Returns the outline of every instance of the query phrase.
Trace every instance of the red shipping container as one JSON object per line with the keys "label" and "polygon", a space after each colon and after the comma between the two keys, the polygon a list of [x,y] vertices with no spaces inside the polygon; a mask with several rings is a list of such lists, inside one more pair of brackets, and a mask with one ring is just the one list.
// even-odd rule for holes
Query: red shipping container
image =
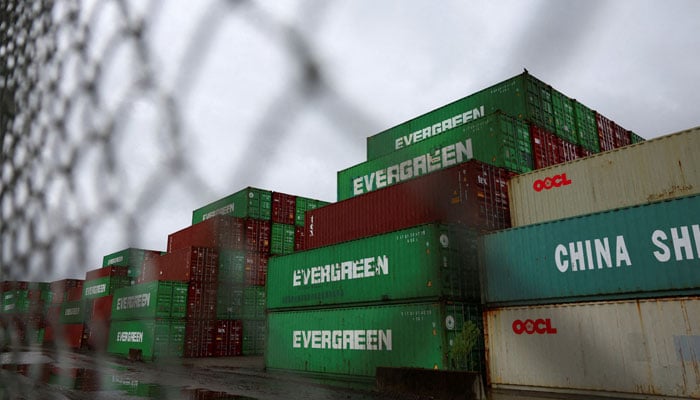
{"label": "red shipping container", "polygon": [[310,249],[403,229],[422,224],[434,222],[465,224],[473,229],[486,231],[508,228],[510,224],[507,183],[515,173],[474,160],[450,168],[434,172],[424,176],[312,210],[307,211],[305,223],[305,248]]}
{"label": "red shipping container", "polygon": [[218,252],[211,248],[199,247],[189,247],[155,257],[148,257],[144,265],[143,270],[137,281],[139,283],[151,282],[156,280],[163,281],[179,281],[183,282],[196,281],[216,282],[218,278]]}
{"label": "red shipping container", "polygon": [[206,220],[173,233],[168,236],[168,252],[172,252],[189,247],[204,247],[230,249],[241,249],[245,247],[245,220],[229,216],[218,216]]}
{"label": "red shipping container", "polygon": [[262,254],[270,254],[271,229],[271,225],[270,221],[254,219],[246,219],[245,222],[246,238],[247,250]]}
{"label": "red shipping container", "polygon": [[625,129],[618,124],[614,123],[613,127],[613,131],[614,147],[617,148],[625,146],[631,144],[631,132]]}
{"label": "red shipping container", "polygon": [[85,281],[90,281],[106,277],[124,276],[128,276],[129,267],[123,266],[109,266],[88,271],[86,275]]}
{"label": "red shipping container", "polygon": [[268,262],[269,262],[269,255],[250,252],[246,253],[245,274],[245,285],[248,286],[254,285],[255,286],[263,286],[266,282]]}
{"label": "red shipping container", "polygon": [[63,348],[78,349],[82,348],[83,344],[84,324],[58,324],[56,325],[50,325],[45,328],[44,343],[52,345],[58,348]]}
{"label": "red shipping container", "polygon": [[215,340],[214,356],[222,357],[237,356],[242,354],[242,324],[240,320],[217,320]]}
{"label": "red shipping container", "polygon": [[596,122],[600,144],[600,148],[601,152],[607,151],[615,148],[614,134],[614,122],[610,120],[602,115],[596,112]]}
{"label": "red shipping container", "polygon": [[272,222],[281,223],[291,225],[295,225],[296,211],[296,196],[277,192],[272,192],[271,217]]}
{"label": "red shipping container", "polygon": [[577,152],[578,158],[582,158],[587,157],[595,153],[581,146],[578,146],[577,148]]}
{"label": "red shipping container", "polygon": [[83,295],[83,288],[81,287],[72,287],[74,288],[67,289],[65,295],[65,301],[68,302],[81,300]]}
{"label": "red shipping container", "polygon": [[84,335],[86,339],[86,345],[88,349],[100,352],[106,352],[108,347],[109,340],[110,320],[93,320],[85,324],[84,330]]}
{"label": "red shipping container", "polygon": [[88,313],[86,316],[88,321],[109,321],[111,318],[113,295],[104,296],[88,300],[90,303],[88,307],[86,307]]}
{"label": "red shipping container", "polygon": [[65,279],[50,283],[50,291],[52,294],[52,303],[63,303],[66,299],[66,292],[70,289],[75,288],[79,288],[82,293],[83,283],[84,285],[84,280],[72,279]]}
{"label": "red shipping container", "polygon": [[555,135],[533,124],[530,124],[530,134],[532,145],[532,153],[534,161],[535,169],[538,169],[564,162],[564,148],[562,142],[563,140]]}
{"label": "red shipping container", "polygon": [[217,283],[193,281],[188,284],[188,292],[186,316],[187,320],[202,320],[215,319],[216,317],[217,299]]}
{"label": "red shipping container", "polygon": [[295,226],[295,237],[294,250],[295,252],[304,250],[304,241],[305,231],[303,226]]}
{"label": "red shipping container", "polygon": [[216,327],[216,322],[213,318],[206,320],[187,320],[185,326],[185,338],[184,343],[183,356],[188,358],[205,357],[212,357],[214,354]]}

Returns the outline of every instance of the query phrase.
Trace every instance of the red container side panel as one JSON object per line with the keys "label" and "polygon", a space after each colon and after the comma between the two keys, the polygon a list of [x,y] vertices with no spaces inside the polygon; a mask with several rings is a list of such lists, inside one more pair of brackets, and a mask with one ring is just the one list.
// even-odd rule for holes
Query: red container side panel
{"label": "red container side panel", "polygon": [[593,152],[581,146],[578,146],[577,149],[577,158],[582,158],[590,156],[594,154]]}
{"label": "red container side panel", "polygon": [[154,281],[177,281],[186,282],[193,281],[216,282],[218,278],[218,252],[211,248],[199,247],[189,247],[159,256],[155,257],[149,257],[144,264],[142,274],[139,276],[138,283],[142,283]]}
{"label": "red container side panel", "polygon": [[210,319],[206,320],[187,320],[185,326],[185,340],[183,353],[183,357],[190,358],[211,357],[214,356],[216,328],[217,328],[215,319]]}
{"label": "red container side panel", "polygon": [[69,302],[81,300],[83,295],[83,291],[82,287],[75,287],[67,290],[65,294],[65,301]]}
{"label": "red container side panel", "polygon": [[189,247],[205,247],[227,249],[242,249],[245,245],[245,228],[244,219],[236,218],[229,216],[218,216],[206,220],[173,233],[168,236],[168,252],[172,252]]}
{"label": "red container side panel", "polygon": [[245,277],[245,286],[261,286],[266,284],[267,272],[269,259],[269,255],[250,252],[246,254]]}
{"label": "red container side panel", "polygon": [[614,122],[610,120],[602,115],[596,112],[596,121],[598,133],[600,144],[601,152],[611,150],[615,148],[614,129]]}
{"label": "red container side panel", "polygon": [[93,320],[85,324],[84,336],[86,339],[86,345],[88,349],[100,352],[106,352],[108,346],[109,338],[110,320]]}
{"label": "red container side panel", "polygon": [[625,129],[618,124],[614,124],[613,128],[614,136],[613,134],[614,140],[614,144],[615,148],[626,146],[631,144],[631,132]]}
{"label": "red container side panel", "polygon": [[246,219],[245,222],[247,250],[262,254],[270,254],[271,230],[271,224],[268,220]]}
{"label": "red container side panel", "polygon": [[84,280],[70,279],[66,279],[58,281],[52,282],[50,285],[50,289],[52,296],[52,303],[59,304],[66,301],[66,292],[70,289],[74,288],[78,288],[82,294],[82,287],[83,289]]}
{"label": "red container side panel", "polygon": [[44,338],[44,343],[50,345],[61,348],[79,349],[83,347],[84,329],[84,324],[59,324],[52,326],[47,326]]}
{"label": "red container side panel", "polygon": [[87,312],[86,319],[89,321],[109,321],[111,318],[113,295],[106,296],[90,299],[90,306],[86,308]]}
{"label": "red container side panel", "polygon": [[99,279],[105,277],[124,277],[128,275],[129,268],[124,266],[110,266],[96,269],[87,272],[86,275],[85,281],[89,281]]}
{"label": "red container side panel", "polygon": [[533,124],[530,124],[530,134],[532,145],[532,151],[535,169],[545,168],[546,167],[564,162],[564,153],[563,140],[555,135]]}
{"label": "red container side panel", "polygon": [[304,235],[305,235],[303,226],[295,226],[295,235],[294,250],[295,252],[304,250]]}
{"label": "red container side panel", "polygon": [[242,324],[240,320],[218,320],[216,329],[215,340],[214,356],[223,357],[238,356],[242,354]]}
{"label": "red container side panel", "polygon": [[188,290],[188,295],[186,315],[187,320],[207,320],[216,318],[217,294],[217,283],[207,283],[194,281],[189,283]]}
{"label": "red container side panel", "polygon": [[318,208],[307,212],[305,224],[305,249],[311,249],[384,233],[432,222],[458,223],[480,231],[491,231],[510,227],[510,215],[508,201],[507,182],[515,173],[474,160],[450,168],[434,172],[428,175]]}
{"label": "red container side panel", "polygon": [[580,158],[579,151],[579,146],[564,140],[561,140],[561,145],[563,150],[562,152],[563,158],[563,162],[573,161]]}
{"label": "red container side panel", "polygon": [[277,192],[272,192],[272,201],[271,218],[272,222],[294,225],[295,224],[296,208],[296,196]]}

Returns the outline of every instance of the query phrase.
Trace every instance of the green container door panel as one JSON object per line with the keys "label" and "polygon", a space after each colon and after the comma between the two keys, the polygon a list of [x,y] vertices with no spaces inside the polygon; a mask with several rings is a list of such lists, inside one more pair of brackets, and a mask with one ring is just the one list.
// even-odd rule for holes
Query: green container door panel
{"label": "green container door panel", "polygon": [[218,215],[228,215],[240,218],[251,218],[265,220],[270,220],[271,216],[272,195],[271,191],[249,187],[240,191],[195,210],[193,212],[192,224],[195,224]]}
{"label": "green container door panel", "polygon": [[188,283],[184,282],[172,282],[173,284],[171,306],[171,318],[176,319],[185,318],[187,313],[188,301]]}
{"label": "green container door panel", "polygon": [[[266,367],[270,369],[283,369],[307,372],[373,377],[378,366],[436,369],[450,369],[462,363],[452,362],[448,332],[462,331],[464,316],[449,314],[442,303],[413,303],[399,305],[339,308],[307,311],[273,312],[268,314],[268,337],[265,355]],[[475,316],[481,319],[481,313],[474,312]]]}
{"label": "green container door panel", "polygon": [[424,175],[430,171],[435,171],[468,161],[473,158],[493,166],[505,168],[517,173],[530,172],[533,166],[529,129],[526,123],[500,113],[495,113],[417,143],[409,147],[357,165],[338,172],[338,197],[339,201],[364,193],[395,184]]}
{"label": "green container door panel", "polygon": [[573,101],[574,106],[577,135],[578,140],[577,143],[593,153],[600,153],[600,145],[595,114],[595,112],[584,105],[576,101]]}
{"label": "green container door panel", "polygon": [[408,299],[434,299],[445,298],[479,300],[480,296],[478,272],[478,262],[476,258],[476,233],[455,226],[423,225],[404,230],[278,257],[272,257],[269,264],[267,282],[267,305],[269,309],[277,309],[389,301],[402,301]]}
{"label": "green container door panel", "polygon": [[295,213],[295,225],[300,226],[305,226],[305,216],[306,212],[324,206],[330,203],[324,201],[301,197],[298,196],[296,200]]}
{"label": "green container door panel", "polygon": [[490,304],[510,305],[521,304],[540,304],[569,301],[629,298],[679,294],[700,294],[700,227],[700,195],[683,198],[522,227],[483,236],[481,254],[482,271],[484,282],[485,300]]}
{"label": "green container door panel", "polygon": [[573,101],[561,93],[555,90],[551,90],[554,120],[555,124],[555,135],[569,142],[569,143],[578,144],[578,135],[576,128],[575,115]]}
{"label": "green container door panel", "polygon": [[279,255],[294,253],[295,233],[295,226],[281,223],[272,223],[271,230],[271,236],[270,253],[273,255]]}

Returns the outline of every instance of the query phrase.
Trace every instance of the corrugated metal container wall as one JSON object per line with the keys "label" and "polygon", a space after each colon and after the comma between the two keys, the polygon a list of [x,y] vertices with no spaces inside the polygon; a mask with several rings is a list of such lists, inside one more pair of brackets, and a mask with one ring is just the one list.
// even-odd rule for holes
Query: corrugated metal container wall
{"label": "corrugated metal container wall", "polygon": [[184,318],[187,305],[187,282],[153,281],[115,290],[114,299],[112,306],[112,320],[128,320],[153,318]]}
{"label": "corrugated metal container wall", "polygon": [[102,265],[103,267],[114,266],[122,266],[128,268],[128,277],[137,278],[141,272],[145,259],[150,256],[150,257],[160,255],[162,252],[154,250],[150,250],[135,248],[129,248],[104,256]]}
{"label": "corrugated metal container wall", "polygon": [[248,187],[226,197],[213,202],[193,211],[192,223],[193,225],[218,215],[227,215],[242,218],[250,218],[266,220],[271,220],[271,214],[272,192],[270,191],[251,187]]}
{"label": "corrugated metal container wall", "polygon": [[600,141],[596,124],[596,113],[592,110],[577,101],[574,101],[575,118],[578,138],[577,143],[586,149],[593,153],[597,153],[601,151],[600,145]]}
{"label": "corrugated metal container wall", "polygon": [[189,247],[208,247],[213,248],[236,249],[246,248],[246,224],[244,219],[227,216],[216,216],[168,235],[167,249],[169,253]]}
{"label": "corrugated metal container wall", "polygon": [[143,272],[136,283],[143,283],[157,280],[164,281],[178,281],[185,282],[195,280],[210,282],[216,282],[218,278],[218,267],[219,259],[218,254],[213,248],[197,247],[188,247],[150,259],[145,263]]}
{"label": "corrugated metal container wall", "polygon": [[295,225],[277,223],[273,222],[271,226],[270,255],[279,255],[294,253],[295,237]]}
{"label": "corrugated metal container wall", "polygon": [[82,297],[85,299],[91,299],[105,296],[112,295],[116,289],[131,285],[131,279],[127,276],[106,276],[95,280],[85,281],[82,291]]}
{"label": "corrugated metal container wall", "polygon": [[535,125],[530,125],[530,134],[532,145],[532,151],[533,165],[535,169],[539,169],[564,162],[564,149],[563,140],[555,135]]}
{"label": "corrugated metal container wall", "polygon": [[65,279],[63,280],[55,281],[50,283],[50,293],[51,303],[55,304],[59,304],[65,301],[65,297],[68,290],[74,288],[82,288],[84,284],[84,280],[72,279]]}
{"label": "corrugated metal container wall", "polygon": [[615,134],[615,128],[616,124],[611,120],[600,114],[601,113],[596,112],[596,124],[597,126],[599,143],[601,152],[609,151],[615,148],[614,136]]}
{"label": "corrugated metal container wall", "polygon": [[700,374],[698,370],[700,354],[700,297],[688,297],[584,303],[491,309],[485,312],[488,379],[495,388],[525,388],[529,390],[554,390],[579,391],[594,395],[609,394],[619,398],[634,395],[647,395],[662,398],[700,398]]}
{"label": "corrugated metal container wall", "polygon": [[551,90],[555,129],[554,133],[559,137],[571,143],[578,144],[579,135],[578,135],[573,101],[555,89]]}
{"label": "corrugated metal container wall", "polygon": [[496,113],[473,122],[445,132],[438,136],[432,137],[405,149],[357,165],[338,172],[338,201],[404,182],[475,159],[490,165],[504,168],[516,172],[527,172],[532,170],[532,160],[529,128],[527,124],[500,113]]}
{"label": "corrugated metal container wall", "polygon": [[318,200],[297,196],[296,200],[295,209],[295,226],[303,227],[305,223],[305,215],[307,211],[312,210],[330,204],[329,202]]}
{"label": "corrugated metal container wall", "polygon": [[120,277],[128,276],[129,268],[121,266],[109,266],[88,271],[86,274],[85,281],[90,281],[106,277],[113,277],[122,276]]}
{"label": "corrugated metal container wall", "polygon": [[519,226],[607,210],[700,193],[700,127],[643,142],[614,151],[597,154],[577,161],[554,166],[513,177],[508,184],[511,210],[512,226]]}
{"label": "corrugated metal container wall", "polygon": [[645,297],[669,295],[693,294],[700,292],[700,275],[697,261],[700,256],[700,195],[677,199],[506,230],[482,236],[479,257],[483,282],[482,287],[487,304],[516,305],[532,303],[542,304],[566,301]]}
{"label": "corrugated metal container wall", "polygon": [[271,257],[267,287],[268,309],[311,307],[358,303],[401,301],[421,299],[428,300],[447,299],[480,301],[480,295],[476,249],[477,232],[455,226],[439,225],[423,225],[412,228],[324,247],[280,257]]}
{"label": "corrugated metal container wall", "polygon": [[[268,313],[268,337],[265,364],[268,370],[291,370],[312,373],[374,377],[377,366],[392,367],[406,367],[447,370],[454,369],[481,370],[483,346],[480,333],[482,316],[479,306],[456,303],[410,303],[406,304],[300,311],[274,312]],[[468,354],[465,348],[464,354],[451,351],[456,340],[462,340],[460,334],[464,329],[467,333],[463,336],[476,340],[477,344]],[[465,321],[471,321],[466,329]]]}
{"label": "corrugated metal container wall", "polygon": [[367,138],[367,160],[372,160],[392,153],[397,150],[412,146],[428,137],[440,135],[448,130],[463,126],[495,112],[499,111],[523,121],[530,121],[552,132],[555,131],[551,92],[549,86],[525,72],[502,82],[417,117]]}
{"label": "corrugated metal container wall", "polygon": [[307,212],[304,241],[306,250],[434,222],[462,223],[474,229],[493,230],[509,227],[510,223],[507,189],[507,180],[514,174],[504,169],[495,167],[474,160],[396,185],[332,204]]}
{"label": "corrugated metal container wall", "polygon": [[161,357],[176,357],[182,355],[183,339],[181,335],[175,334],[185,325],[183,320],[158,320],[150,319],[148,320],[118,321],[113,321],[110,327],[108,353],[133,356],[136,351],[143,360],[152,360]]}
{"label": "corrugated metal container wall", "polygon": [[295,225],[296,201],[296,196],[277,192],[272,192],[271,201],[271,222],[276,223]]}
{"label": "corrugated metal container wall", "polygon": [[61,306],[61,312],[60,323],[65,324],[82,324],[85,320],[85,309],[83,301],[75,301],[71,302],[64,302]]}

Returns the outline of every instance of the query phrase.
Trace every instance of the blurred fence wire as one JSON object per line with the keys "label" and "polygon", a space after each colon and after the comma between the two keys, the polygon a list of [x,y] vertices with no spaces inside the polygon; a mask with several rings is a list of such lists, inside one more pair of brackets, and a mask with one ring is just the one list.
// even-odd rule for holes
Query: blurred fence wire
{"label": "blurred fence wire", "polygon": [[[140,247],[140,228],[145,217],[162,202],[169,185],[186,185],[192,191],[214,195],[210,182],[198,173],[186,151],[186,135],[205,135],[183,117],[186,106],[198,81],[204,59],[231,16],[255,19],[256,30],[287,56],[290,71],[283,91],[266,100],[249,135],[255,139],[247,146],[272,148],[289,131],[288,124],[308,107],[321,104],[328,118],[344,121],[366,117],[332,88],[308,38],[309,32],[325,11],[326,2],[314,1],[300,3],[304,29],[285,23],[253,0],[224,0],[207,3],[184,3],[182,12],[189,17],[191,8],[204,8],[190,36],[184,39],[187,45],[171,79],[165,79],[158,53],[168,52],[167,44],[153,40],[152,31],[170,2],[113,0],[15,0],[3,2],[0,11],[0,66],[3,70],[0,91],[2,162],[0,201],[1,217],[0,280],[45,281],[47,276],[62,276],[95,268],[101,260],[90,260],[87,250],[100,231],[113,230],[134,247]],[[138,145],[132,143],[134,132],[159,143],[155,154],[148,154],[149,163],[137,163]],[[230,168],[234,175],[251,174],[251,154],[234,161]],[[134,125],[146,113],[154,130],[146,130]],[[285,118],[267,118],[274,114]]]}

